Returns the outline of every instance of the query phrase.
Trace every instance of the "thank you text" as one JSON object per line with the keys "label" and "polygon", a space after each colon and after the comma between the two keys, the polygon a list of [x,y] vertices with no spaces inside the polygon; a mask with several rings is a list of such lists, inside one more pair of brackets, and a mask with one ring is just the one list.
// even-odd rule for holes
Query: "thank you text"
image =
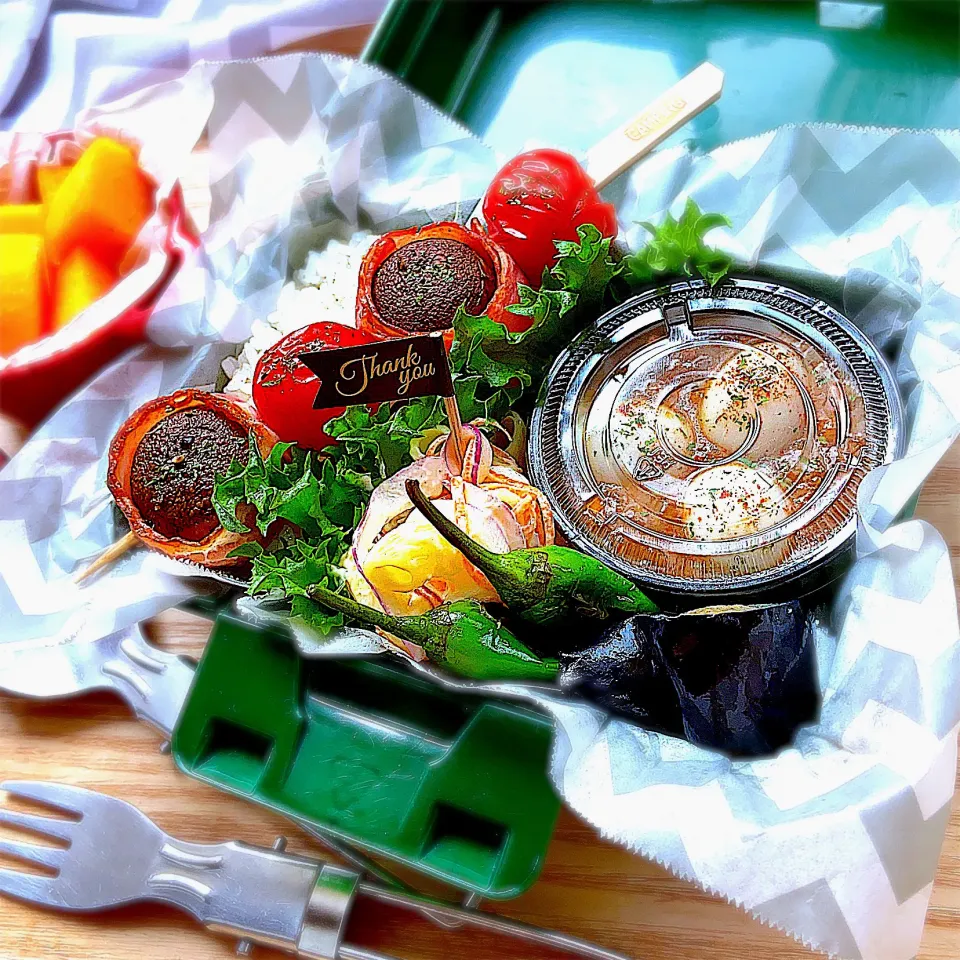
{"label": "thank you text", "polygon": [[333,349],[301,355],[299,359],[318,377],[319,382],[313,408],[320,409],[363,403],[374,403],[425,396],[452,396],[453,389],[446,349],[441,335],[425,335],[381,341],[350,347]]}

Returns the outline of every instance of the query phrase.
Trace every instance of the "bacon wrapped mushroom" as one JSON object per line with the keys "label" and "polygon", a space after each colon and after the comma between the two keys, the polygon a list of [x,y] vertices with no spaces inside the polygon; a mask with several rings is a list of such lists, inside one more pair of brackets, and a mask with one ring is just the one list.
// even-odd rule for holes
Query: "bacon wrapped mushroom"
{"label": "bacon wrapped mushroom", "polygon": [[440,222],[424,226],[390,232],[380,237],[368,250],[361,267],[357,299],[357,325],[373,337],[383,339],[444,331],[449,345],[453,340],[452,324],[460,305],[473,315],[483,313],[516,332],[526,329],[532,320],[509,312],[506,307],[519,301],[518,284],[527,282],[511,257],[488,237],[478,224],[468,230],[454,222]]}
{"label": "bacon wrapped mushroom", "polygon": [[230,566],[243,561],[228,555],[239,544],[260,538],[251,517],[238,517],[255,529],[248,533],[234,533],[223,529],[212,504],[215,476],[226,473],[232,459],[247,461],[251,436],[255,439],[262,456],[266,456],[278,439],[248,408],[223,395],[188,388],[144,404],[127,419],[110,444],[107,485],[137,538],[149,547],[177,559],[192,561],[213,567]]}

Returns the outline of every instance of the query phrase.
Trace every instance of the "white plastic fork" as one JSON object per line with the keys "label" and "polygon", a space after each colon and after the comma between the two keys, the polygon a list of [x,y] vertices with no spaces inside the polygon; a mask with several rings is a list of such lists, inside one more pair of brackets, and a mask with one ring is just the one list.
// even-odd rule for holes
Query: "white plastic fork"
{"label": "white plastic fork", "polygon": [[67,642],[43,645],[33,641],[0,643],[0,692],[40,699],[66,698],[94,690],[112,690],[126,701],[137,716],[151,724],[165,736],[170,737],[192,683],[194,668],[187,660],[150,645],[135,627],[85,643]]}

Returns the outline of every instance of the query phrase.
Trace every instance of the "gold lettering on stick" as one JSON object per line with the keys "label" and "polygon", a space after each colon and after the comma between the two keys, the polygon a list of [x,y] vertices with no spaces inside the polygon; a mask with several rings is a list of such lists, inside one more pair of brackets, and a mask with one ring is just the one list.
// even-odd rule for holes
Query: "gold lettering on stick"
{"label": "gold lettering on stick", "polygon": [[627,127],[624,132],[629,139],[636,141],[640,140],[669,123],[687,106],[687,102],[683,98],[677,97],[661,105],[655,105],[634,123]]}

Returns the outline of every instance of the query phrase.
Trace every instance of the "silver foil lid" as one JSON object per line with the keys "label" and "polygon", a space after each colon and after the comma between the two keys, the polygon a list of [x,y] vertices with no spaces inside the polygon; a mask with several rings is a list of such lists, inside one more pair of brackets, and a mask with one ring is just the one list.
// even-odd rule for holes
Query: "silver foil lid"
{"label": "silver foil lid", "polygon": [[699,593],[749,591],[803,574],[850,543],[856,528],[856,492],[866,473],[900,454],[903,415],[895,382],[881,354],[848,320],[824,303],[784,286],[750,280],[731,280],[712,290],[703,282],[679,283],[638,296],[604,315],[560,356],[552,368],[533,419],[530,444],[531,478],[548,495],[564,533],[577,545],[631,578],[667,589]]}

